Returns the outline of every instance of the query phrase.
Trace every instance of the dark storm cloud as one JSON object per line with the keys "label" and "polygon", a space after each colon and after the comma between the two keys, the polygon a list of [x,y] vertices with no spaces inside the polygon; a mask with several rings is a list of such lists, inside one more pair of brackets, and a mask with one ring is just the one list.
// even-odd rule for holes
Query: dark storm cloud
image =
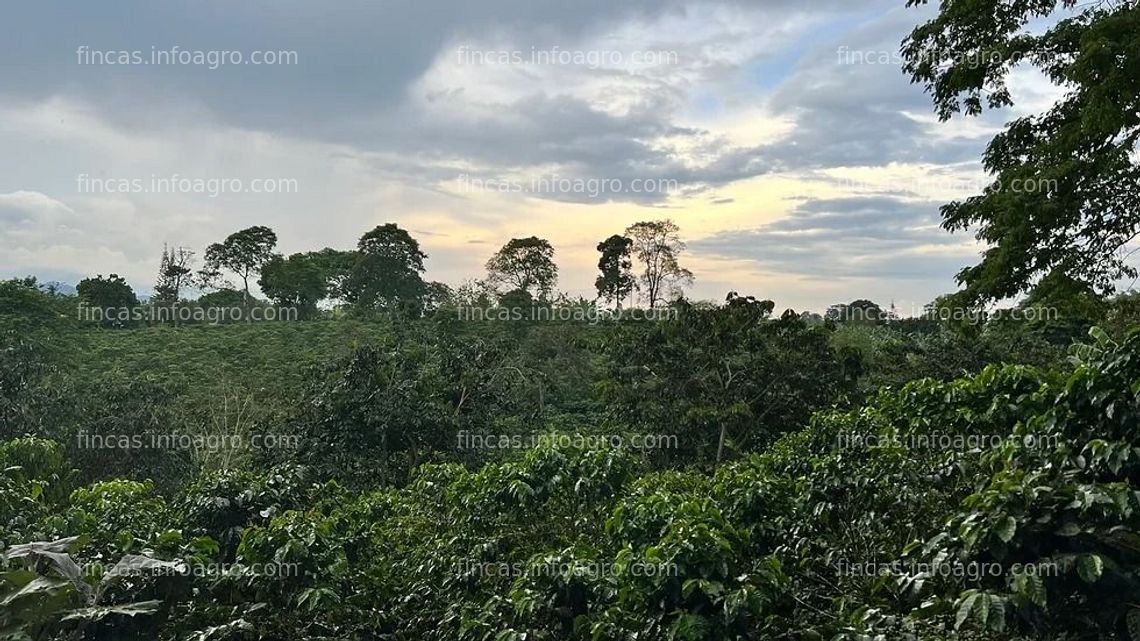
{"label": "dark storm cloud", "polygon": [[[5,64],[0,66],[0,95],[8,99],[37,100],[65,93],[99,106],[105,114],[136,125],[178,104],[203,108],[224,123],[265,130],[286,129],[292,134],[347,140],[352,131],[344,124],[398,104],[410,83],[423,73],[446,43],[508,29],[534,33],[534,45],[547,46],[591,32],[603,31],[625,21],[687,12],[685,0],[581,0],[571,3],[524,0],[384,0],[346,0],[332,4],[299,0],[205,0],[188,4],[129,0],[88,3],[41,0],[9,6],[4,21],[10,26],[0,44]],[[184,50],[297,51],[298,64],[267,66],[242,65],[213,70],[189,65],[78,65],[77,48],[85,45],[95,50],[166,50],[176,45]],[[796,8],[797,2],[779,0],[767,3],[774,16]],[[723,0],[719,4],[749,6],[747,0]],[[828,0],[827,6],[842,6],[838,1]]]}

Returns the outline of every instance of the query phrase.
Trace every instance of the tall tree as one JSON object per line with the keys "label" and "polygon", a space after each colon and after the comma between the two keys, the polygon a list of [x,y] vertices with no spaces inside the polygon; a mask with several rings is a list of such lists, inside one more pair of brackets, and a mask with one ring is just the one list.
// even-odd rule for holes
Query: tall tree
{"label": "tall tree", "polygon": [[598,244],[597,249],[601,254],[598,265],[600,273],[595,282],[596,289],[600,298],[610,303],[615,303],[620,311],[622,301],[632,293],[635,283],[635,279],[632,273],[631,249],[633,241],[627,237],[615,234]]}
{"label": "tall tree", "polygon": [[392,222],[376,227],[362,236],[358,243],[356,259],[344,283],[344,299],[362,309],[387,308],[404,305],[419,305],[425,291],[425,284],[422,278],[426,254],[422,252],[418,243],[410,234]]}
{"label": "tall tree", "polygon": [[320,266],[307,254],[292,254],[287,259],[277,254],[263,265],[258,283],[264,294],[280,306],[297,308],[299,318],[311,318],[316,314],[318,302],[325,297],[327,290],[326,277]]}
{"label": "tall tree", "polygon": [[172,248],[164,245],[158,276],[154,289],[154,300],[161,304],[173,305],[179,301],[182,289],[189,284],[191,277],[194,252],[183,247],[176,247]]}
{"label": "tall tree", "polygon": [[242,280],[246,301],[250,301],[249,281],[251,276],[259,272],[262,267],[272,256],[277,243],[277,236],[270,228],[263,226],[253,226],[231,234],[223,242],[212,244],[206,248],[204,274],[217,274],[221,267],[232,271]]}
{"label": "tall tree", "polygon": [[486,264],[489,282],[497,288],[501,285],[506,285],[508,290],[518,290],[525,291],[538,300],[549,300],[557,281],[558,270],[553,260],[554,250],[552,246],[547,240],[533,237],[512,239],[490,258]]}
{"label": "tall tree", "polygon": [[642,267],[639,277],[640,285],[652,309],[670,293],[678,292],[684,285],[691,284],[693,277],[691,272],[679,265],[678,256],[687,247],[679,236],[679,227],[670,220],[639,222],[625,229],[625,233],[632,241],[632,250]]}
{"label": "tall tree", "polygon": [[[966,304],[1009,297],[1032,287],[1034,283],[1055,272],[1111,292],[1115,279],[1136,276],[1137,270],[1128,261],[1127,246],[1140,234],[1140,169],[1136,146],[1140,133],[1140,6],[1135,2],[1099,1],[1079,4],[1073,0],[1013,0],[1003,3],[944,0],[936,17],[915,29],[903,44],[906,72],[931,93],[938,116],[945,121],[957,114],[976,116],[986,108],[1001,108],[1014,104],[1005,77],[1022,61],[1039,68],[1061,91],[1062,98],[1045,112],[1014,119],[990,143],[983,157],[983,165],[995,180],[982,194],[942,207],[943,226],[950,231],[974,229],[978,238],[989,245],[980,263],[958,273]],[[926,5],[926,0],[907,0],[907,6]]]}

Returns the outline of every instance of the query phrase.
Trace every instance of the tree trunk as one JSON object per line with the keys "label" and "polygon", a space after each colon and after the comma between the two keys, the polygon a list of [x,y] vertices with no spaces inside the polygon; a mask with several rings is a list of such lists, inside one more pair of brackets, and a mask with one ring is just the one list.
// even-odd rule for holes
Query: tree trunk
{"label": "tree trunk", "polygon": [[251,322],[250,315],[251,299],[249,289],[249,275],[248,272],[243,275],[244,297],[244,314],[246,323]]}

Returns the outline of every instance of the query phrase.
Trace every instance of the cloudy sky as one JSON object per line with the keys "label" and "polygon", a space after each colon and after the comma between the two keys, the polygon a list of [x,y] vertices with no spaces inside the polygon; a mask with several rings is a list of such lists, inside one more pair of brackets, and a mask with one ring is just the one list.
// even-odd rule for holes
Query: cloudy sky
{"label": "cloudy sky", "polygon": [[0,58],[0,277],[27,275],[73,283],[89,274],[117,272],[148,293],[164,242],[198,250],[240,228],[262,223],[276,229],[284,253],[329,247],[350,248],[364,231],[387,221],[409,228],[428,254],[428,278],[453,284],[480,274],[488,256],[511,237],[539,235],[554,243],[563,292],[591,295],[599,241],[637,221],[672,218],[690,245],[682,262],[696,274],[693,296],[721,300],[729,289],[776,300],[780,307],[822,310],[830,303],[864,297],[910,309],[954,288],[953,274],[978,254],[971,235],[950,235],[938,227],[938,204],[976,192],[985,181],[977,161],[985,144],[1005,120],[1047,106],[1056,95],[1046,81],[1026,70],[1011,78],[1017,108],[972,120],[938,124],[927,96],[901,73],[896,52],[903,37],[931,13],[894,1],[689,0],[340,0],[71,2],[40,0],[8,6]]}

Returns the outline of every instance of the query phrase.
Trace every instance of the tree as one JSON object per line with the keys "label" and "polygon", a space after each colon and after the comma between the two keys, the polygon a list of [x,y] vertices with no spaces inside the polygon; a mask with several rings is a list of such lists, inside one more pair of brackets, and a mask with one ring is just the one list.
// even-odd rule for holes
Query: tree
{"label": "tree", "polygon": [[303,253],[307,261],[316,266],[322,273],[326,286],[326,297],[332,299],[340,299],[344,298],[345,285],[358,258],[358,252],[351,250],[338,250],[330,248],[325,248],[319,251]]}
{"label": "tree", "polygon": [[158,277],[154,289],[154,301],[163,304],[173,305],[179,301],[182,288],[189,285],[194,252],[182,247],[170,248],[164,245]]}
{"label": "tree", "polygon": [[459,284],[453,293],[453,300],[455,305],[460,308],[479,308],[484,309],[494,306],[494,300],[496,296],[493,286],[485,280],[467,279]]}
{"label": "tree", "polygon": [[[956,114],[979,115],[984,109],[1011,106],[1014,100],[1004,80],[1013,67],[1024,61],[1037,67],[1055,84],[1064,89],[1063,97],[1047,111],[1013,120],[989,143],[982,162],[995,181],[982,194],[942,206],[943,227],[951,231],[975,229],[977,238],[989,245],[980,263],[962,270],[956,278],[965,286],[963,304],[1009,297],[1031,288],[1036,281],[1056,272],[1111,293],[1115,279],[1136,276],[1137,270],[1127,262],[1126,247],[1140,232],[1140,169],[1135,147],[1140,136],[1140,50],[1136,35],[1140,28],[1140,11],[1135,2],[1042,2],[1015,0],[1005,3],[942,2],[939,15],[914,30],[903,45],[906,72],[930,92],[938,115],[944,122]],[[925,0],[908,0],[908,6],[926,5]]]}
{"label": "tree", "polygon": [[488,279],[497,289],[500,285],[506,285],[508,290],[525,290],[538,300],[547,300],[552,293],[557,282],[558,270],[553,260],[554,249],[547,240],[533,237],[512,239],[490,258],[486,264]]}
{"label": "tree", "polygon": [[884,311],[878,304],[866,299],[860,299],[847,303],[842,303],[830,306],[826,313],[826,318],[829,320],[859,324],[876,325],[889,319],[889,313]]}
{"label": "tree", "polygon": [[311,318],[316,315],[318,302],[326,296],[327,290],[326,277],[320,266],[314,262],[309,254],[292,254],[287,259],[277,254],[263,265],[258,283],[262,291],[279,306],[297,308],[299,318]]}
{"label": "tree", "polygon": [[693,278],[692,273],[678,264],[678,255],[687,247],[678,235],[679,227],[670,220],[638,222],[625,230],[625,235],[631,238],[633,252],[642,266],[642,272],[639,277],[641,288],[645,293],[651,309],[669,293],[678,292],[681,287],[692,282]]}
{"label": "tree", "polygon": [[205,255],[205,266],[202,271],[204,275],[217,274],[222,267],[236,273],[242,281],[247,303],[250,299],[249,280],[252,275],[260,271],[263,265],[270,260],[277,243],[277,236],[270,228],[263,226],[253,226],[231,234],[221,243],[215,243],[207,247]]}
{"label": "tree", "polygon": [[629,296],[635,285],[635,280],[632,274],[631,248],[633,242],[630,238],[615,234],[598,244],[597,249],[601,254],[598,265],[600,273],[595,282],[599,298],[611,303],[615,303],[620,311],[622,300]]}
{"label": "tree", "polygon": [[423,305],[425,313],[434,312],[445,306],[454,305],[455,301],[455,293],[450,286],[444,283],[436,281],[426,282],[425,293],[423,299]]}
{"label": "tree", "polygon": [[100,320],[102,324],[110,326],[121,326],[125,324],[123,318],[119,318],[110,310],[128,310],[135,307],[139,304],[137,297],[131,287],[122,277],[112,273],[109,277],[105,278],[100,274],[93,278],[86,278],[79,282],[76,287],[77,296],[90,307],[102,310],[103,316]]}
{"label": "tree", "polygon": [[344,284],[344,298],[361,309],[369,309],[411,304],[418,307],[425,292],[425,284],[421,275],[425,270],[423,261],[427,256],[413,237],[394,223],[388,223],[376,227],[362,236],[358,244],[356,259]]}

